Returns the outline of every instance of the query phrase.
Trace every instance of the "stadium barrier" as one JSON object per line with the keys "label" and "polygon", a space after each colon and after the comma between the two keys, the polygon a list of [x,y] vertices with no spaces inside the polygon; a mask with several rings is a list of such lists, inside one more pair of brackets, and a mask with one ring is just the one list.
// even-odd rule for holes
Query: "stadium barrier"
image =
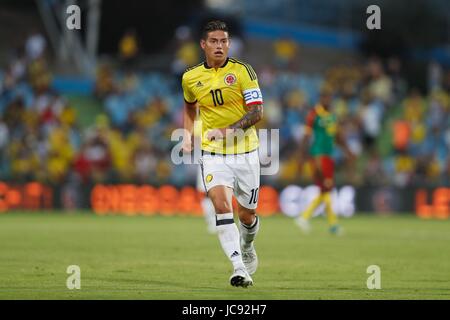
{"label": "stadium barrier", "polygon": [[[59,209],[90,209],[98,215],[116,214],[121,215],[186,215],[201,216],[202,212],[200,203],[205,195],[192,186],[187,186],[179,188],[168,184],[160,186],[125,184],[98,184],[91,186],[51,186],[36,182],[32,182],[20,184],[0,181],[0,213],[23,210],[32,211]],[[332,192],[334,209],[338,215],[349,217],[353,215],[355,211],[362,212],[388,213],[401,212],[414,212],[418,217],[426,219],[448,219],[450,215],[450,187],[424,188],[363,187],[340,186]],[[291,217],[295,216],[305,208],[319,192],[316,186],[304,186],[290,185],[283,188],[277,188],[264,184],[260,189],[258,208],[258,213],[262,216],[269,216],[281,213]],[[323,207],[319,207],[314,214],[319,214],[323,211]],[[233,198],[233,206],[238,205]]]}
{"label": "stadium barrier", "polygon": [[37,182],[32,182],[20,185],[16,184],[11,184],[0,182],[0,213],[16,209],[24,210],[35,210],[50,209],[54,208],[53,199],[54,192],[52,188]]}
{"label": "stadium barrier", "polygon": [[[170,185],[164,185],[159,187],[155,187],[147,185],[141,186],[127,184],[125,185],[96,185],[93,189],[91,195],[91,206],[93,211],[99,215],[110,214],[117,214],[134,215],[138,214],[149,215],[159,214],[168,216],[177,214],[186,215],[202,215],[201,203],[204,193],[197,191],[193,186],[187,186],[180,189]],[[261,216],[271,215],[279,213],[278,198],[278,193],[273,187],[267,186],[262,186],[260,190],[258,212]],[[233,206],[236,207],[237,203],[233,198]]]}
{"label": "stadium barrier", "polygon": [[450,188],[441,187],[430,191],[425,189],[421,189],[417,190],[415,200],[415,211],[418,217],[429,219],[429,218],[446,219],[450,218]]}

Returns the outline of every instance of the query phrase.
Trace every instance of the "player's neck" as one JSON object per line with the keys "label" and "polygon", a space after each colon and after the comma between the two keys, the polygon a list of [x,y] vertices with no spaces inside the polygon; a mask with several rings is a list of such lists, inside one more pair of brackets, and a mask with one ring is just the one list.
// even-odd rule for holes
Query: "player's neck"
{"label": "player's neck", "polygon": [[206,65],[208,68],[212,68],[217,69],[222,67],[226,64],[228,57],[222,60],[216,60],[208,59],[206,56]]}

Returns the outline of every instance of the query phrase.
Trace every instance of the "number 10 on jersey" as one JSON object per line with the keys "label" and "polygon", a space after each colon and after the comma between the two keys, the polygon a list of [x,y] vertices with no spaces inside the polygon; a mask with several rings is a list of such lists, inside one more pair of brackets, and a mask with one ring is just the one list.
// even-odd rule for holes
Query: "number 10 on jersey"
{"label": "number 10 on jersey", "polygon": [[221,89],[217,89],[215,90],[211,90],[210,93],[211,93],[214,104],[214,106],[221,105],[225,104],[224,103],[223,97],[222,94]]}

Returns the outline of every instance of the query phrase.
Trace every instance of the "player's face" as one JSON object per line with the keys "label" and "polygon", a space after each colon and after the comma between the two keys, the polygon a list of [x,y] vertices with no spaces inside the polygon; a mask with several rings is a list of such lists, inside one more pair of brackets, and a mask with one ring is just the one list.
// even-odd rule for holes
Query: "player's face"
{"label": "player's face", "polygon": [[325,93],[326,94],[321,94],[320,98],[321,102],[322,105],[328,108],[332,105],[331,104],[333,96],[331,94]]}
{"label": "player's face", "polygon": [[206,40],[201,40],[201,46],[205,53],[207,60],[214,61],[222,61],[226,59],[228,55],[230,44],[228,33],[220,30],[216,30],[208,33],[208,36]]}

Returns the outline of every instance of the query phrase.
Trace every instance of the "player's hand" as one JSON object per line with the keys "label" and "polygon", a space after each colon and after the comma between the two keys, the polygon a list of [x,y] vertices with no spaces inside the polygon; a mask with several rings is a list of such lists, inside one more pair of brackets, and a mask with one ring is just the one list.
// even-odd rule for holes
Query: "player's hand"
{"label": "player's hand", "polygon": [[[220,140],[224,139],[227,133],[227,128],[221,128],[219,129],[215,129],[209,130],[206,134],[206,138],[210,141],[216,140]],[[228,130],[232,131],[229,129],[228,129]]]}
{"label": "player's hand", "polygon": [[185,135],[183,138],[182,148],[183,152],[188,153],[190,153],[193,149],[193,141],[191,136],[189,135]]}

